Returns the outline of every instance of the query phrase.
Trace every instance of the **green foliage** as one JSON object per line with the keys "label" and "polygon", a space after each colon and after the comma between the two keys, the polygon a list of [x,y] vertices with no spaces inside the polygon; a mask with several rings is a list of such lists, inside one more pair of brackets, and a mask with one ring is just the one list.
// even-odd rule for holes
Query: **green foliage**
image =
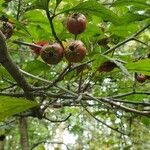
{"label": "green foliage", "polygon": [[141,6],[143,8],[149,8],[150,6],[147,2],[147,0],[116,0],[113,4],[113,6],[127,6],[131,5],[136,6]]}
{"label": "green foliage", "polygon": [[32,102],[22,98],[14,98],[6,96],[0,96],[0,121],[4,121],[6,118],[11,117],[11,116],[21,112],[25,111],[30,108],[37,106],[37,103],[36,102]]}
{"label": "green foliage", "polygon": [[136,62],[131,62],[126,65],[126,68],[131,71],[144,73],[148,75],[150,75],[150,59],[142,59],[144,60],[140,60]]}
{"label": "green foliage", "polygon": [[[13,34],[10,39],[5,40],[10,56],[18,67],[26,72],[26,74],[21,73],[25,79],[33,89],[29,92],[38,103],[27,100],[24,98],[17,98],[5,96],[4,95],[22,94],[23,92],[16,82],[1,64],[0,69],[0,128],[5,131],[7,137],[5,148],[12,150],[20,150],[19,139],[18,118],[13,116],[25,112],[30,112],[30,109],[40,105],[39,112],[32,117],[28,117],[28,128],[30,148],[39,143],[35,150],[44,150],[48,147],[50,149],[57,149],[63,145],[63,147],[68,146],[68,149],[92,149],[90,150],[105,149],[119,150],[126,149],[137,149],[144,150],[149,149],[150,142],[149,131],[150,120],[148,115],[137,114],[132,110],[137,110],[141,112],[149,111],[150,85],[150,78],[143,82],[137,82],[134,73],[142,74],[150,76],[150,53],[149,48],[150,34],[149,27],[146,29],[142,28],[150,23],[150,3],[146,0],[102,0],[80,0],[76,1],[64,0],[27,0],[19,1],[15,0],[7,3],[3,0],[0,0],[0,30],[2,29],[3,23],[7,21],[13,25]],[[83,42],[87,50],[86,56],[82,62],[69,64],[65,58],[57,65],[48,65],[39,57],[35,57],[31,48],[31,44],[41,41],[47,41],[49,44],[61,41],[65,49],[69,42],[74,40],[75,38]],[[83,13],[87,19],[87,26],[84,32],[76,36],[68,32],[66,25],[67,17],[76,12]],[[97,71],[101,64],[108,60],[118,65],[112,71],[101,72]],[[69,113],[73,115],[63,122]],[[130,37],[135,35],[140,30],[139,34],[130,40]],[[130,110],[127,113],[121,106]],[[43,119],[34,117],[42,115]],[[112,127],[115,130],[111,130],[106,124]],[[18,45],[13,41],[21,41]],[[118,130],[126,134],[119,133],[115,131]],[[120,105],[117,108],[113,103]],[[58,142],[59,138],[64,140]],[[28,43],[26,46],[22,42]],[[88,94],[93,96],[89,98]],[[110,51],[108,54],[104,53]]]}
{"label": "green foliage", "polygon": [[109,21],[116,24],[120,24],[118,16],[110,10],[106,8],[102,5],[94,0],[88,0],[90,1],[83,2],[72,8],[68,10],[63,11],[65,12],[74,11],[83,12],[88,14],[93,15],[100,17],[102,17],[103,20],[108,21]]}
{"label": "green foliage", "polygon": [[38,9],[47,10],[48,9],[49,1],[51,0],[35,0],[30,7],[30,11],[32,9]]}
{"label": "green foliage", "polygon": [[[51,67],[47,65],[43,62],[38,60],[35,60],[27,62],[24,68],[24,70],[26,70],[28,72],[37,75],[35,74],[39,74],[45,71],[48,71],[50,68]],[[41,69],[42,67],[42,71]]]}

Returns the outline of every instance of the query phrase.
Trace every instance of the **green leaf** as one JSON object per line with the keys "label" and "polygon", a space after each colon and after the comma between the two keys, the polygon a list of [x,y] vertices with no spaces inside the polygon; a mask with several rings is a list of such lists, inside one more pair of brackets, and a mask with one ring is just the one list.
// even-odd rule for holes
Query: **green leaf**
{"label": "green leaf", "polygon": [[150,75],[150,59],[142,59],[144,60],[140,60],[136,62],[132,62],[127,64],[126,67],[129,71],[137,72],[141,72],[146,74],[149,75]]}
{"label": "green leaf", "polygon": [[115,24],[120,24],[119,18],[114,12],[109,9],[108,9],[99,3],[94,0],[88,0],[90,1],[83,2],[72,8],[64,11],[64,12],[75,11],[88,13],[88,14],[97,16],[102,18],[103,20],[113,22]]}
{"label": "green leaf", "polygon": [[0,96],[0,121],[2,121],[6,119],[6,118],[21,112],[25,111],[30,108],[34,107],[38,105],[36,102],[31,101],[21,98],[15,98],[7,96]]}
{"label": "green leaf", "polygon": [[48,22],[46,16],[39,10],[31,10],[33,11],[26,12],[24,16],[24,19],[28,19],[29,22],[39,24],[47,24]]}
{"label": "green leaf", "polygon": [[142,119],[141,119],[143,124],[147,125],[145,126],[150,126],[150,119],[146,117],[142,117]]}
{"label": "green leaf", "polygon": [[145,7],[149,8],[150,6],[147,2],[147,0],[119,0],[115,1],[112,5],[113,6],[123,6],[121,5],[125,6],[124,5],[128,6],[132,5],[133,7],[135,5],[140,6],[144,8],[147,8]]}
{"label": "green leaf", "polygon": [[48,71],[50,68],[47,64],[41,61],[37,60],[35,60],[31,61],[27,62],[27,63],[24,69],[26,71],[33,74],[39,74],[39,76],[41,72],[44,71]]}
{"label": "green leaf", "polygon": [[119,26],[111,25],[108,31],[112,33],[114,35],[116,35],[120,37],[125,37],[123,38],[128,37],[137,31],[139,27],[139,24],[135,23],[131,23],[133,24],[128,24]]}
{"label": "green leaf", "polygon": [[125,24],[137,21],[141,21],[149,18],[150,16],[149,16],[145,14],[140,14],[136,13],[138,14],[135,13],[129,12],[120,17],[120,20]]}
{"label": "green leaf", "polygon": [[35,0],[35,2],[33,2],[31,6],[30,6],[28,10],[39,9],[46,10],[48,8],[49,2],[51,0]]}

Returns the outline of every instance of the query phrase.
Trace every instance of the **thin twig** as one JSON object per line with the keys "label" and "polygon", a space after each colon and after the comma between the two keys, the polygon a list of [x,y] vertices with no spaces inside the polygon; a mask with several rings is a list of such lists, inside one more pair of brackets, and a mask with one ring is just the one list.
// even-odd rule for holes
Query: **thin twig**
{"label": "thin twig", "polygon": [[59,123],[67,121],[72,115],[71,112],[65,119],[59,120],[54,120],[50,119],[45,116],[45,117],[42,118],[45,119],[53,123],[58,123],[59,121]]}
{"label": "thin twig", "polygon": [[19,20],[21,9],[21,0],[19,0],[18,3],[17,15],[16,18],[18,22]]}
{"label": "thin twig", "polygon": [[101,54],[105,55],[113,51],[119,47],[132,40],[135,40],[133,39],[137,36],[150,26],[150,24],[149,24],[145,26],[141,29],[132,35],[128,38],[123,41],[122,41],[119,43],[115,45],[103,53]]}
{"label": "thin twig", "polygon": [[57,42],[63,47],[64,50],[64,47],[61,41],[58,37],[55,30],[53,23],[53,20],[55,16],[54,14],[51,18],[49,11],[47,7],[46,12],[46,13],[50,26],[50,27],[52,34]]}
{"label": "thin twig", "polygon": [[148,47],[150,47],[149,45],[139,40],[139,39],[134,38],[132,39]]}
{"label": "thin twig", "polygon": [[81,104],[83,108],[87,111],[90,116],[91,116],[96,120],[102,124],[106,126],[114,131],[115,131],[124,135],[129,135],[119,130],[117,129],[119,128],[114,128],[110,126],[96,117],[83,105],[82,101],[81,100]]}

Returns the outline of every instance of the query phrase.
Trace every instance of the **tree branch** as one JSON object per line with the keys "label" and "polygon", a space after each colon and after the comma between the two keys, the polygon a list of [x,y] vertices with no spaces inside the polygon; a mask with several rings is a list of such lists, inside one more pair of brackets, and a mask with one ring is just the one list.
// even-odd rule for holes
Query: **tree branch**
{"label": "tree branch", "polygon": [[59,123],[67,121],[72,115],[71,112],[65,119],[59,120],[54,120],[50,119],[45,116],[44,119],[45,119],[53,123],[58,123],[59,121]]}
{"label": "tree branch", "polygon": [[81,100],[81,104],[83,108],[87,111],[90,116],[91,116],[96,120],[102,124],[106,126],[114,131],[115,131],[124,135],[128,135],[127,134],[119,130],[117,129],[119,128],[114,128],[110,126],[96,117],[83,105],[82,101]]}
{"label": "tree branch", "polygon": [[22,148],[22,150],[29,150],[28,134],[27,129],[27,118],[23,117],[20,117],[19,120],[20,134],[20,144]]}
{"label": "tree branch", "polygon": [[132,40],[135,40],[133,39],[137,36],[150,26],[150,24],[149,24],[145,26],[141,29],[132,35],[128,38],[123,41],[122,41],[109,49],[102,54],[105,55],[111,52],[116,49],[122,45],[123,45],[128,42]]}
{"label": "tree branch", "polygon": [[23,76],[20,72],[17,66],[15,65],[17,64],[14,64],[7,50],[7,47],[5,42],[5,38],[2,32],[0,30],[0,55],[1,53],[0,58],[0,62],[5,69],[7,70],[17,83],[19,87],[20,87],[24,90],[25,94],[26,92],[32,90],[31,86],[29,85]]}

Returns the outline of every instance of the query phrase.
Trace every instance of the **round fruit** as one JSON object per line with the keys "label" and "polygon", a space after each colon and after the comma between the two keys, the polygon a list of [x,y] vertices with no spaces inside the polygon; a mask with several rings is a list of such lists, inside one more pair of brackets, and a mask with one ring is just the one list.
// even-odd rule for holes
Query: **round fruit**
{"label": "round fruit", "polygon": [[111,71],[116,67],[118,66],[113,62],[109,61],[105,61],[107,62],[102,63],[98,69],[99,72],[109,72]]}
{"label": "round fruit", "polygon": [[40,55],[43,60],[44,61],[49,64],[55,64],[53,65],[57,64],[62,60],[63,56],[64,50],[61,45],[57,43],[53,43],[52,45],[48,45],[44,46],[41,50]]}
{"label": "round fruit", "polygon": [[36,55],[39,55],[42,48],[44,46],[49,44],[48,41],[41,41],[37,42],[32,43],[39,46],[41,46],[41,48],[36,47],[32,47],[31,45],[31,48]]}
{"label": "round fruit", "polygon": [[136,75],[136,80],[140,83],[142,83],[146,81],[147,77],[143,74],[140,74]]}
{"label": "round fruit", "polygon": [[77,40],[72,42],[67,46],[65,53],[65,57],[69,62],[78,63],[76,62],[81,62],[84,58],[86,54],[86,49],[84,45],[81,41]]}
{"label": "round fruit", "polygon": [[68,31],[71,33],[76,35],[81,33],[85,30],[86,26],[86,18],[83,14],[77,13],[75,13],[71,15],[67,20],[66,26]]}

